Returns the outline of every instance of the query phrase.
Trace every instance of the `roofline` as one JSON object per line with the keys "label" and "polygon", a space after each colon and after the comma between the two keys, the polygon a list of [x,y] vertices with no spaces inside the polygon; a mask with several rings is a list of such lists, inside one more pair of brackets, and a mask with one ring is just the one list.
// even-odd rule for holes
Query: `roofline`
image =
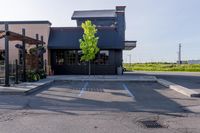
{"label": "roofline", "polygon": [[46,20],[43,21],[41,20],[37,21],[0,21],[0,24],[6,24],[4,23],[13,24],[47,24],[52,25],[52,23],[50,21]]}
{"label": "roofline", "polygon": [[[57,29],[70,30],[81,30],[83,29],[79,26],[77,27],[51,27],[51,29]],[[115,30],[116,28],[117,27],[103,26],[99,27],[97,26],[96,28],[101,30],[102,29]]]}
{"label": "roofline", "polygon": [[124,41],[125,45],[124,50],[130,50],[134,49],[137,45],[137,41]]}
{"label": "roofline", "polygon": [[126,6],[116,6],[116,11],[125,11]]}
{"label": "roofline", "polygon": [[86,11],[115,11],[115,9],[101,9],[97,10],[76,10],[73,12],[79,11],[77,12],[81,11],[79,12]]}
{"label": "roofline", "polygon": [[115,19],[116,17],[117,16],[113,17],[104,17],[106,16],[102,17],[73,17],[73,16],[72,14],[71,20],[75,20],[79,19],[79,20],[92,19]]}
{"label": "roofline", "polygon": [[137,43],[137,41],[133,41],[125,40],[125,42],[129,42],[132,43],[130,42]]}
{"label": "roofline", "polygon": [[72,17],[71,18],[72,20],[83,19],[92,19],[99,18],[97,19],[101,18],[104,19],[104,18],[108,19],[107,18],[113,19],[117,17],[73,17],[75,12],[86,12],[99,11],[114,11],[114,12],[117,10],[110,9],[106,9],[104,10],[75,10],[73,13]]}

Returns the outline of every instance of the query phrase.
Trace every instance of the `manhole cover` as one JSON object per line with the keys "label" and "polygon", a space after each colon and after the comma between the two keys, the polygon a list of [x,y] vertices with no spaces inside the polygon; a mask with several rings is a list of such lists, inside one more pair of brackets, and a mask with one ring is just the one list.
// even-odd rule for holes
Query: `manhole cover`
{"label": "manhole cover", "polygon": [[137,122],[140,123],[143,127],[148,128],[164,128],[161,124],[154,120],[148,120],[146,121],[141,121]]}

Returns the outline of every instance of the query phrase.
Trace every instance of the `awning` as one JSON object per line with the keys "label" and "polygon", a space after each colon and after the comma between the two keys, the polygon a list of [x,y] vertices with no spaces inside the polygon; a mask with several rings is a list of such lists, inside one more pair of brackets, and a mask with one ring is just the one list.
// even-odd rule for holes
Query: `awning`
{"label": "awning", "polygon": [[39,40],[26,36],[24,36],[20,34],[13,32],[9,31],[5,32],[7,31],[0,31],[0,39],[4,38],[7,34],[9,41],[25,41],[23,42],[27,43],[31,45],[38,44],[45,44],[45,42]]}
{"label": "awning", "polygon": [[136,46],[137,41],[125,41],[125,46],[124,50],[131,50],[135,48]]}

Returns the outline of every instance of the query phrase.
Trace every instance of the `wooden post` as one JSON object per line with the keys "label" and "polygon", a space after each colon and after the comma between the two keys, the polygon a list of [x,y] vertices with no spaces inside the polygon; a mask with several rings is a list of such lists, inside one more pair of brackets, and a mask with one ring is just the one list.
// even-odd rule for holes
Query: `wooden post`
{"label": "wooden post", "polygon": [[10,86],[9,79],[9,42],[8,31],[9,29],[7,21],[5,24],[5,34],[6,32],[5,41],[5,85],[6,87]]}
{"label": "wooden post", "polygon": [[[23,82],[26,82],[26,52],[25,54],[26,49],[26,45],[24,39],[22,42],[22,47],[23,47],[22,52],[23,62],[22,60],[23,64],[22,62],[23,66]],[[25,36],[25,29],[22,29],[22,35]]]}
{"label": "wooden post", "polygon": [[[36,40],[39,40],[39,36],[40,35],[36,34]],[[38,44],[36,44],[37,49],[38,48]]]}
{"label": "wooden post", "polygon": [[16,68],[15,79],[15,84],[16,84],[20,83],[18,81],[19,77],[18,68],[18,60],[16,58],[15,63],[16,67],[14,68]]}
{"label": "wooden post", "polygon": [[[39,69],[39,57],[37,60],[38,65],[37,63],[37,72]],[[36,34],[36,40],[39,40],[39,34]],[[36,44],[36,47],[38,51],[38,48],[39,44]]]}
{"label": "wooden post", "polygon": [[[44,53],[43,53],[41,58],[42,68],[43,70],[44,68]],[[43,46],[44,39],[42,35],[41,37],[42,45]]]}
{"label": "wooden post", "polygon": [[41,37],[42,45],[43,46],[44,39],[42,35]]}

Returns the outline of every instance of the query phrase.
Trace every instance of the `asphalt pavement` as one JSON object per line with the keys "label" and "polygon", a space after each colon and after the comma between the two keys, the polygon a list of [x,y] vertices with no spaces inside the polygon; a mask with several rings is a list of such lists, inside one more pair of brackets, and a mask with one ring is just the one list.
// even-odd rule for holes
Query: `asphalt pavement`
{"label": "asphalt pavement", "polygon": [[[192,112],[189,107],[196,107],[200,105],[200,100],[197,98],[189,98],[181,94],[175,92],[155,82],[90,82],[85,81],[81,82],[69,81],[59,81],[61,82],[56,82],[49,87],[46,87],[28,96],[0,96],[0,125],[1,133],[46,133],[65,133],[63,132],[72,133],[109,133],[161,133],[159,132],[168,133],[180,133],[187,132],[198,133],[200,129],[198,124],[200,121],[200,114]],[[164,128],[146,128],[139,123],[144,120],[149,121],[156,121],[161,124]]]}

